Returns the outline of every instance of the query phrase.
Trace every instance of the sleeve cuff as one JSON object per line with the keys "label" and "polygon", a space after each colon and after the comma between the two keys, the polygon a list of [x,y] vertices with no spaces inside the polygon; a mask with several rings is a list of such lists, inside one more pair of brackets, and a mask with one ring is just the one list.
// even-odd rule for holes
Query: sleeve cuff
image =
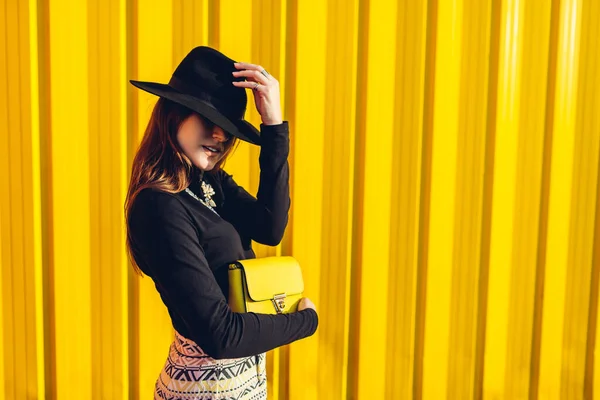
{"label": "sleeve cuff", "polygon": [[304,312],[310,318],[311,324],[312,322],[311,327],[309,331],[309,336],[314,334],[318,328],[319,320],[317,312],[314,310],[309,308],[302,311],[300,312]]}
{"label": "sleeve cuff", "polygon": [[288,121],[284,121],[280,124],[276,125],[267,125],[261,124],[260,127],[261,134],[266,134],[266,135],[278,133],[285,133],[289,132],[289,126]]}

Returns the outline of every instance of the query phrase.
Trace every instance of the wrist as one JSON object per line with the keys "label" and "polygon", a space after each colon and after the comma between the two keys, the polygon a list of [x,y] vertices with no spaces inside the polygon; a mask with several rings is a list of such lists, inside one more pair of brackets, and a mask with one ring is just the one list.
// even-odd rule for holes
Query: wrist
{"label": "wrist", "polygon": [[263,119],[262,122],[262,124],[266,126],[279,125],[283,123],[283,120],[281,119]]}
{"label": "wrist", "polygon": [[268,135],[288,133],[289,132],[289,128],[288,121],[283,120],[280,124],[266,125],[263,121],[260,125],[260,128],[261,134]]}

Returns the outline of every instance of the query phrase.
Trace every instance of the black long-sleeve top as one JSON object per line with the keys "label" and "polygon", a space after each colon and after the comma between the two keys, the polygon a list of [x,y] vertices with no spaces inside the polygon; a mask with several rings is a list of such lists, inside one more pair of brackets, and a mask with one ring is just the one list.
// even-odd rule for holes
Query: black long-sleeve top
{"label": "black long-sleeve top", "polygon": [[[170,315],[174,328],[185,337],[193,340],[209,355],[216,359],[252,356],[312,335],[318,326],[317,313],[311,309],[289,314],[277,315],[232,312],[227,304],[228,284],[228,264],[233,261],[255,257],[250,240],[269,245],[276,245],[281,241],[287,223],[290,204],[289,189],[289,168],[287,159],[289,152],[288,123],[261,127],[260,182],[256,199],[235,183],[231,175],[222,170],[203,174],[203,179],[213,187],[216,214],[185,191],[173,194],[145,188],[135,198],[129,214],[129,226],[133,257],[143,273],[151,277]],[[196,170],[190,188],[199,198],[203,197],[200,185],[200,171]]]}

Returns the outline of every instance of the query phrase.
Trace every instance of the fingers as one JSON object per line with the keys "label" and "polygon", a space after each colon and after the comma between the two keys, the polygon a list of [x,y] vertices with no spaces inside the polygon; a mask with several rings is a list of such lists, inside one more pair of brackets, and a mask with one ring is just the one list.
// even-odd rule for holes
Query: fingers
{"label": "fingers", "polygon": [[262,66],[254,64],[248,63],[238,62],[240,63],[234,63],[234,65],[237,69],[242,70],[257,71],[269,81],[272,81],[276,79],[270,75]]}
{"label": "fingers", "polygon": [[243,70],[241,71],[236,71],[231,74],[236,77],[243,77],[247,79],[252,81],[257,82],[263,85],[268,85],[272,78],[266,76],[258,70]]}
{"label": "fingers", "polygon": [[251,81],[243,81],[239,82],[234,80],[233,85],[237,87],[244,88],[253,89],[251,90],[259,91],[266,87],[266,85],[262,85],[257,82]]}
{"label": "fingers", "polygon": [[263,73],[267,71],[262,67],[262,66],[249,63],[246,63],[240,62],[238,63],[234,63],[234,65],[237,69],[244,70],[252,70],[257,71]]}
{"label": "fingers", "polygon": [[232,73],[235,77],[242,78],[246,78],[246,81],[233,81],[234,86],[238,87],[251,89],[255,91],[264,91],[264,89],[278,84],[277,80],[265,71],[261,66],[247,63],[235,63],[236,68],[241,69],[240,71],[236,71]]}

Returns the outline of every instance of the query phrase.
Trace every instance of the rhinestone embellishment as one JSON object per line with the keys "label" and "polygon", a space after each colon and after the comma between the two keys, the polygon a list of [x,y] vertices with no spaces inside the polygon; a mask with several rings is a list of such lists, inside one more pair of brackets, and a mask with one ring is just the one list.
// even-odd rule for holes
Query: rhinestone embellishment
{"label": "rhinestone embellishment", "polygon": [[215,209],[216,203],[212,200],[212,196],[215,192],[212,186],[202,181],[202,189],[204,193],[205,198],[204,200],[200,198],[188,188],[185,188],[185,191],[191,196],[209,209],[216,214],[219,215]]}
{"label": "rhinestone embellishment", "polygon": [[212,200],[212,196],[216,193],[215,192],[211,185],[206,183],[207,182],[203,181],[201,183],[201,187],[204,194],[205,201],[210,205],[210,207],[214,208],[216,207],[216,203]]}

